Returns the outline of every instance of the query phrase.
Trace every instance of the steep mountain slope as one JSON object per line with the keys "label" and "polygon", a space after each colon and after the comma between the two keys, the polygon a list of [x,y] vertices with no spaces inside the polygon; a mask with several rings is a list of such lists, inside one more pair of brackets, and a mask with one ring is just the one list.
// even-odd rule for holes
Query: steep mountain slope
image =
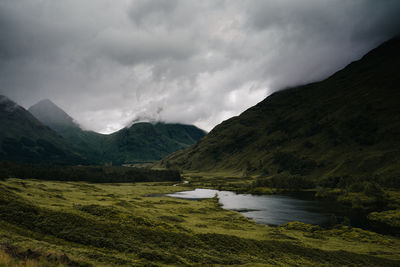
{"label": "steep mountain slope", "polygon": [[91,131],[82,130],[78,124],[63,110],[51,101],[48,99],[40,101],[28,109],[37,119],[54,130],[66,139],[71,144],[72,144],[75,150],[84,155],[93,163],[103,163],[104,154],[106,153],[108,138],[106,135],[101,134]]}
{"label": "steep mountain slope", "polygon": [[0,160],[36,162],[48,162],[68,164],[80,164],[86,161],[73,151],[65,139],[49,128],[41,123],[23,108],[4,96],[0,96]]}
{"label": "steep mountain slope", "polygon": [[255,106],[215,127],[207,136],[186,150],[177,152],[167,157],[160,163],[165,166],[189,170],[215,171],[220,170],[246,174],[253,173],[272,177],[278,175],[295,175],[328,180],[337,177],[373,177],[394,184],[400,174],[400,38],[395,38],[374,49],[358,61],[354,62],[323,81],[276,92]]}
{"label": "steep mountain slope", "polygon": [[149,162],[156,161],[169,154],[178,150],[186,148],[193,144],[205,135],[205,132],[192,125],[157,123],[137,123],[129,127],[109,135],[100,134],[95,132],[82,130],[67,113],[49,100],[42,100],[28,109],[32,114],[43,123],[56,131],[72,144],[76,151],[84,155],[94,163],[101,164],[106,163],[121,164],[126,163]]}
{"label": "steep mountain slope", "polygon": [[54,129],[58,129],[58,127],[61,131],[63,127],[79,127],[68,114],[48,99],[40,101],[34,105],[27,110],[31,113],[43,123],[50,127]]}

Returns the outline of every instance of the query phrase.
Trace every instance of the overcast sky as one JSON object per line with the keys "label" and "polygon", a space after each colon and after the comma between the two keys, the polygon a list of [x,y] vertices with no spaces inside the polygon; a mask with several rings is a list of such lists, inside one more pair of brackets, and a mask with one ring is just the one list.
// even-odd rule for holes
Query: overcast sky
{"label": "overcast sky", "polygon": [[134,120],[158,120],[194,124],[208,131],[226,118],[238,115],[276,90],[324,78],[356,59],[375,46],[400,32],[400,0],[269,0],[105,0],[0,0],[0,92],[27,108],[42,99],[49,98],[73,117],[85,128],[105,133],[116,131]]}

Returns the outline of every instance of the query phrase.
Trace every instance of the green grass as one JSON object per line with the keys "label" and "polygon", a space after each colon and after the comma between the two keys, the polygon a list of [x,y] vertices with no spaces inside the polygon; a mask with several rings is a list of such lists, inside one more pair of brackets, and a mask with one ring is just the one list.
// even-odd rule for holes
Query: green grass
{"label": "green grass", "polygon": [[[233,173],[228,171],[210,172],[203,172],[187,171],[182,174],[182,178],[190,183],[186,185],[198,188],[205,188],[234,191],[238,193],[249,193],[258,195],[269,194],[288,194],[305,193],[310,196],[313,195],[317,198],[334,202],[346,209],[349,213],[354,212],[359,215],[363,214],[366,216],[365,223],[369,225],[369,229],[382,233],[399,236],[400,232],[399,213],[400,215],[400,191],[378,187],[374,184],[367,182],[360,183],[341,188],[326,188],[319,186],[315,188],[304,189],[300,186],[292,187],[273,187],[260,184],[260,179],[258,175],[255,175],[243,177],[240,173]],[[274,178],[284,178],[282,179],[276,179],[284,185],[288,178],[278,176]]]}
{"label": "green grass", "polygon": [[392,231],[399,235],[400,233],[399,228],[400,230],[400,209],[395,209],[397,210],[390,210],[379,212],[373,212],[368,215],[368,218],[372,223],[385,228],[389,231]]}
{"label": "green grass", "polygon": [[256,177],[252,176],[244,176],[240,173],[236,172],[223,171],[215,172],[202,172],[190,171],[186,171],[181,174],[183,180],[190,182],[189,186],[194,187],[209,188],[223,190],[228,190],[238,192],[243,192],[248,191],[252,183],[256,181]]}
{"label": "green grass", "polygon": [[238,116],[229,119],[218,125],[200,141],[185,150],[176,152],[164,158],[155,166],[183,170],[194,185],[209,188],[223,189],[260,194],[272,194],[302,190],[315,191],[317,197],[329,199],[345,205],[359,214],[366,214],[376,212],[367,217],[370,221],[371,229],[395,235],[399,235],[398,216],[400,209],[400,199],[398,195],[400,187],[400,107],[398,103],[400,98],[400,79],[398,73],[400,62],[400,38],[394,38],[371,51],[358,61],[352,63],[325,80],[276,92]]}
{"label": "green grass", "polygon": [[11,246],[1,245],[0,248],[0,267],[14,267],[18,266],[31,267],[51,267],[58,266],[56,267],[73,266],[88,266],[88,264],[71,260],[66,254],[61,254],[48,251],[44,254],[43,251],[37,250],[26,249],[22,249]]}
{"label": "green grass", "polygon": [[394,266],[400,264],[399,239],[362,230],[343,227],[330,230],[324,230],[318,227],[299,223],[278,227],[270,227],[252,222],[238,213],[224,210],[219,205],[217,199],[193,201],[160,196],[160,194],[183,190],[188,190],[188,186],[172,186],[167,183],[105,184],[92,184],[80,182],[56,182],[32,180],[9,179],[0,183],[0,244],[14,247],[23,253],[29,250],[35,250],[40,255],[52,254],[57,255],[66,254],[71,261],[98,266],[120,265],[124,266],[204,265],[210,264],[223,265],[332,265],[369,265]]}

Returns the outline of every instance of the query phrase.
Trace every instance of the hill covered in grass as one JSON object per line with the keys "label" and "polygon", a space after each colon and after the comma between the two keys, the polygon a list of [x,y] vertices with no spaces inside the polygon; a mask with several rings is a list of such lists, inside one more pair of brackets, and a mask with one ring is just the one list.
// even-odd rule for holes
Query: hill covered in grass
{"label": "hill covered in grass", "polygon": [[325,80],[277,92],[238,116],[227,120],[217,126],[204,138],[186,150],[177,152],[163,159],[161,163],[165,167],[199,171],[221,171],[244,175],[258,175],[265,178],[266,185],[285,187],[285,183],[295,183],[298,188],[318,185],[336,187],[342,185],[351,184],[355,181],[373,181],[388,187],[400,187],[400,78],[399,74],[400,64],[400,38],[394,38],[371,51],[358,61],[352,63]]}
{"label": "hill covered in grass", "polygon": [[169,154],[178,150],[184,149],[195,143],[205,135],[204,131],[192,125],[165,123],[152,123],[146,122],[136,123],[128,127],[109,135],[84,130],[63,110],[49,100],[43,100],[32,106],[29,110],[37,119],[57,132],[65,138],[81,154],[86,156],[92,163],[99,164],[110,163],[115,164],[153,162]]}
{"label": "hill covered in grass", "polygon": [[199,201],[180,199],[173,199],[163,194],[189,189],[181,185],[173,186],[168,183],[105,184],[9,179],[0,183],[0,267],[8,262],[37,261],[37,265],[30,264],[25,266],[56,266],[60,263],[69,266],[301,266],[398,266],[400,261],[399,239],[359,229],[339,225],[331,229],[324,229],[318,226],[294,222],[276,228],[251,222],[236,212],[225,210],[220,206],[216,197]]}

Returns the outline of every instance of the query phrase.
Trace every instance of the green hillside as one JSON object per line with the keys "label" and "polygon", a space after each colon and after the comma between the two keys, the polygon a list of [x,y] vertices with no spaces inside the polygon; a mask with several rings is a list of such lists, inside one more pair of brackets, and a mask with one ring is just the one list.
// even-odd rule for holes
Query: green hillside
{"label": "green hillside", "polygon": [[54,131],[37,120],[27,111],[23,108],[4,96],[0,96],[0,160],[15,161],[38,162],[47,162],[69,164],[80,164],[85,163],[85,159],[73,152],[72,148],[64,138],[59,135]]}
{"label": "green hillside", "polygon": [[111,162],[111,160],[122,163],[128,163],[149,162],[158,160],[176,151],[184,149],[193,144],[205,135],[204,131],[194,126],[190,125],[177,124],[155,123],[142,122],[133,124],[131,127],[123,129],[109,136],[111,144],[106,156]]}
{"label": "green hillside", "polygon": [[28,109],[32,114],[44,124],[55,130],[73,145],[76,151],[87,157],[92,163],[99,164],[109,163],[116,164],[133,163],[152,162],[158,160],[171,153],[188,147],[196,142],[205,135],[204,131],[192,125],[142,122],[143,123],[136,123],[129,127],[108,135],[82,130],[78,124],[64,111],[49,100],[43,100]]}
{"label": "green hillside", "polygon": [[238,175],[257,175],[268,178],[270,185],[281,178],[294,177],[303,182],[302,177],[320,184],[335,187],[340,183],[356,180],[372,180],[388,187],[399,187],[400,180],[400,38],[395,38],[374,49],[358,61],[352,63],[325,80],[277,92],[238,116],[225,121],[216,127],[204,138],[186,150],[177,152],[160,161],[163,166],[185,170],[206,171],[223,171]]}

